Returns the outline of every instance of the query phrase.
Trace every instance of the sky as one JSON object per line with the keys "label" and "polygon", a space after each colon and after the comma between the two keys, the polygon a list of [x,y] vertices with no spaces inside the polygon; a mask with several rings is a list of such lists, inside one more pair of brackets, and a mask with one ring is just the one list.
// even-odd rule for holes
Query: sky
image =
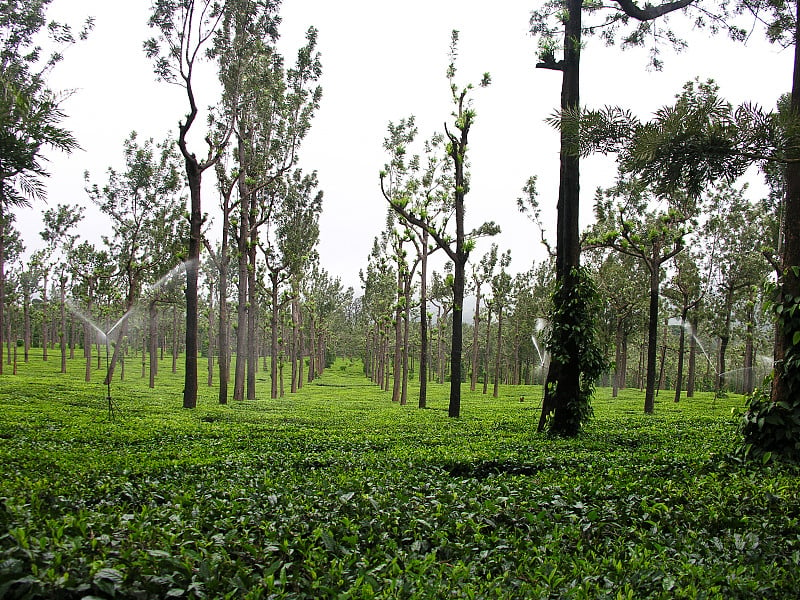
{"label": "sky", "polygon": [[[321,105],[299,154],[304,171],[317,170],[324,197],[319,248],[322,266],[359,292],[359,270],[365,268],[373,240],[384,228],[387,205],[380,192],[379,173],[388,158],[382,147],[389,122],[415,115],[421,141],[442,130],[452,110],[446,73],[451,30],[460,30],[457,84],[477,83],[484,72],[491,73],[492,85],[474,90],[472,97],[477,116],[469,138],[471,188],[466,200],[468,230],[492,219],[500,225],[501,234],[478,245],[471,258],[476,262],[492,242],[512,251],[511,272],[526,270],[546,256],[537,228],[517,211],[516,201],[528,177],[536,174],[546,236],[554,242],[558,185],[558,133],[543,121],[559,106],[561,73],[536,68],[536,40],[527,32],[530,12],[540,1],[501,0],[490,5],[478,0],[407,0],[401,3],[367,0],[283,0],[280,49],[291,64],[309,26],[317,27],[323,69]],[[101,186],[108,167],[123,169],[122,144],[131,131],[158,141],[174,135],[186,109],[185,93],[180,88],[156,81],[141,44],[151,34],[147,26],[150,0],[53,0],[49,17],[77,24],[88,15],[96,17],[95,27],[88,40],[70,48],[50,79],[53,88],[73,91],[64,107],[69,116],[63,124],[75,133],[83,149],[68,156],[50,154],[47,207],[40,203],[16,214],[28,251],[40,247],[41,211],[60,203],[91,205],[85,190],[84,171]],[[647,52],[637,49],[622,51],[589,37],[582,54],[582,103],[591,107],[623,105],[643,119],[671,101],[687,80],[713,78],[720,86],[722,96],[735,104],[750,100],[770,109],[791,84],[792,51],[767,44],[756,28],[745,45],[693,30],[687,20],[677,15],[669,20],[690,45],[682,54],[663,48],[663,71],[647,71]],[[612,157],[591,157],[582,161],[581,222],[585,227],[592,219],[592,200],[596,187],[613,185],[616,171]],[[79,234],[96,244],[111,227],[91,206]],[[214,70],[209,66],[198,74],[198,103],[202,108],[215,102]],[[219,199],[212,180],[205,178],[202,209],[214,218]],[[218,216],[209,227],[212,237],[220,227]],[[202,140],[193,145],[199,155],[204,151]]]}

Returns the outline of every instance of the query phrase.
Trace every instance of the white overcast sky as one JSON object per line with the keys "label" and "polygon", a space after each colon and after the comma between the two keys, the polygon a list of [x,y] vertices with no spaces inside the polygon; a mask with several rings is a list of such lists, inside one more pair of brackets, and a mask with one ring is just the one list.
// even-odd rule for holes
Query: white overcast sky
{"label": "white overcast sky", "polygon": [[[524,270],[545,255],[536,230],[515,208],[527,177],[537,175],[544,223],[553,239],[558,181],[558,134],[543,122],[559,104],[560,73],[536,69],[536,42],[528,33],[529,12],[540,1],[410,0],[401,3],[370,0],[283,0],[280,46],[290,64],[310,24],[318,28],[323,68],[321,107],[300,153],[304,170],[317,170],[324,195],[319,249],[323,266],[359,291],[358,271],[365,267],[373,239],[383,229],[386,205],[380,193],[378,174],[386,160],[382,147],[388,122],[416,115],[422,140],[441,130],[451,111],[446,70],[451,29],[460,30],[459,83],[477,82],[484,71],[492,75],[492,85],[473,94],[477,118],[470,135],[471,191],[467,198],[468,228],[493,219],[503,230],[495,239],[501,249],[512,248],[512,270]],[[88,169],[94,182],[102,183],[109,165],[122,170],[122,142],[132,130],[159,141],[175,130],[187,107],[182,89],[156,82],[142,50],[150,4],[149,0],[53,0],[49,17],[76,23],[89,14],[97,19],[90,39],[69,50],[50,80],[55,88],[75,90],[65,107],[69,117],[65,124],[75,133],[83,149],[68,157],[52,156],[47,206],[63,203],[89,204],[82,174]],[[755,30],[746,46],[693,30],[681,16],[670,20],[690,42],[688,50],[678,55],[664,47],[664,71],[647,71],[645,51],[607,48],[598,40],[588,38],[582,59],[582,103],[597,107],[609,104],[627,106],[644,119],[671,100],[685,82],[696,77],[716,79],[725,98],[735,103],[753,101],[772,109],[779,95],[790,89],[792,52],[766,43],[760,30]],[[592,157],[582,162],[582,224],[592,219],[592,197],[597,186],[611,185],[616,174],[612,160]],[[41,203],[18,213],[18,223],[29,251],[39,246]],[[95,243],[109,227],[95,212],[82,226],[81,235]],[[203,187],[203,210],[213,215],[219,199],[210,177]],[[213,103],[213,71],[208,70],[197,99],[202,107]],[[472,254],[476,261],[489,245],[487,241]]]}

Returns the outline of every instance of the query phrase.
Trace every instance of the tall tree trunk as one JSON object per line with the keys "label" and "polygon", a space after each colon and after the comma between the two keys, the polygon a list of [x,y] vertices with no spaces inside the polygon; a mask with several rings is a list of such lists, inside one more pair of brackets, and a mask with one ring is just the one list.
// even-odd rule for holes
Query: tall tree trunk
{"label": "tall tree trunk", "polygon": [[66,275],[62,274],[59,280],[60,297],[59,301],[60,319],[60,342],[61,364],[61,373],[67,373],[67,331],[66,308],[66,286],[67,280]]}
{"label": "tall tree trunk", "polygon": [[248,400],[256,400],[256,379],[258,346],[257,325],[258,308],[256,292],[256,285],[257,233],[251,221],[250,233],[251,237],[251,243],[248,249],[249,259],[248,274],[248,300],[249,308],[247,314],[247,361],[246,394]]}
{"label": "tall tree trunk", "polygon": [[756,292],[755,288],[751,288],[746,311],[746,322],[745,345],[743,371],[743,386],[742,393],[748,395],[753,393],[755,380],[754,375],[754,346],[755,326],[754,322],[755,316],[755,296]]}
{"label": "tall tree trunk", "polygon": [[279,284],[277,272],[271,272],[269,276],[271,283],[271,309],[270,324],[271,340],[270,347],[271,357],[270,370],[271,392],[271,398],[275,400],[278,396],[278,375],[279,349],[278,345],[279,329],[279,313],[280,309],[279,302]]}
{"label": "tall tree trunk", "polygon": [[208,281],[208,333],[207,342],[208,346],[207,359],[207,384],[210,388],[213,384],[214,352],[214,337],[213,333],[215,319],[214,318],[214,288],[213,281]]}
{"label": "tall tree trunk", "polygon": [[[800,162],[790,161],[785,168],[786,192],[784,206],[784,221],[786,225],[784,232],[784,241],[781,256],[782,267],[781,282],[781,292],[784,297],[790,296],[794,299],[800,297],[800,275],[797,271],[800,266],[800,204]],[[772,398],[775,402],[783,401],[792,404],[798,391],[791,388],[790,380],[799,378],[794,365],[789,367],[793,372],[789,373],[784,362],[785,352],[794,346],[794,337],[797,331],[791,327],[785,327],[778,330],[774,354],[775,376],[773,381]],[[800,2],[795,2],[794,63],[790,107],[792,118],[796,119],[800,117]],[[796,158],[798,143],[798,133],[794,130],[787,144],[791,158]]]}
{"label": "tall tree trunk", "polygon": [[47,294],[48,276],[46,271],[43,278],[42,295],[42,322],[41,326],[42,338],[42,361],[48,361],[49,332],[49,314],[48,298]]}
{"label": "tall tree trunk", "polygon": [[489,369],[489,362],[491,354],[491,338],[490,334],[492,314],[492,306],[488,305],[486,333],[485,346],[485,352],[483,364],[483,388],[482,393],[485,395],[488,391]]}
{"label": "tall tree trunk", "polygon": [[[569,296],[577,283],[573,270],[580,266],[579,210],[580,194],[580,172],[579,153],[574,149],[578,123],[570,123],[565,120],[561,126],[559,191],[557,212],[556,279],[565,294]],[[548,415],[554,414],[553,427],[558,430],[559,424],[569,419],[568,411],[579,389],[580,367],[577,363],[577,357],[565,354],[564,348],[552,354],[538,429],[544,431]],[[562,114],[573,114],[580,109],[580,65],[582,0],[566,0],[566,19],[564,31],[564,50],[561,104]],[[558,311],[553,315],[558,319],[562,313]],[[558,327],[558,322],[552,325]]]}
{"label": "tall tree trunk", "polygon": [[400,401],[400,405],[404,407],[407,403],[408,391],[409,365],[410,322],[411,300],[411,292],[412,274],[410,273],[404,277],[404,296],[405,300],[403,320],[402,366],[402,381]]}
{"label": "tall tree trunk", "polygon": [[291,372],[291,379],[290,392],[294,394],[298,389],[298,355],[303,356],[299,349],[299,292],[293,284],[293,293],[290,306],[291,310],[292,328],[292,332],[290,352]]}
{"label": "tall tree trunk", "polygon": [[394,345],[393,368],[393,379],[392,402],[399,402],[400,398],[402,369],[402,310],[401,301],[403,284],[402,281],[402,269],[398,263],[398,271],[396,288],[397,292],[394,314],[394,334],[395,340]]}
{"label": "tall tree trunk", "polygon": [[683,326],[686,322],[688,314],[688,310],[684,308],[681,315],[681,326],[679,336],[679,344],[677,358],[677,367],[674,402],[679,403],[683,385],[683,374],[685,345],[685,329]]}
{"label": "tall tree trunk", "polygon": [[419,390],[419,399],[418,408],[427,408],[427,389],[429,349],[428,344],[427,290],[428,232],[424,231],[422,235],[422,248],[420,292],[420,345],[419,378],[420,385]]}
{"label": "tall tree trunk", "polygon": [[149,352],[150,360],[149,386],[151,389],[155,387],[155,381],[158,371],[158,342],[159,338],[158,325],[158,314],[155,299],[149,303],[149,308],[148,313],[149,317],[148,321],[149,325]]}
{"label": "tall tree trunk", "polygon": [[[7,225],[7,218],[5,212],[5,198],[3,193],[5,181],[0,177],[0,345],[5,338],[7,326],[5,322],[5,290],[6,286],[5,279],[5,244]],[[2,360],[0,360],[0,375],[3,375],[3,369]]]}
{"label": "tall tree trunk", "polygon": [[[648,338],[647,343],[647,359],[644,413],[651,415],[654,411],[658,335],[659,283],[659,265],[654,259],[648,265],[650,273],[649,282]],[[654,257],[658,255],[657,244],[652,252]]]}
{"label": "tall tree trunk", "polygon": [[696,382],[696,369],[697,347],[698,344],[696,336],[698,322],[696,314],[695,312],[689,319],[691,330],[691,337],[689,343],[689,353],[686,392],[686,397],[690,398],[694,397],[694,394]]}
{"label": "tall tree trunk", "polygon": [[172,373],[177,373],[177,357],[179,352],[178,343],[178,329],[177,306],[173,305],[172,312],[173,319],[172,324],[172,341],[171,364]]}
{"label": "tall tree trunk", "polygon": [[[309,383],[313,381],[317,376],[316,367],[316,316],[312,310],[309,321],[309,355],[308,378]],[[372,354],[371,379],[375,383],[378,370],[378,364],[377,360],[380,352],[377,349],[378,337],[376,332],[373,332],[372,339]]]}
{"label": "tall tree trunk", "polygon": [[473,324],[472,356],[471,359],[471,371],[470,390],[475,391],[477,383],[478,374],[479,340],[480,311],[481,291],[481,282],[475,279],[476,296]]}
{"label": "tall tree trunk", "polygon": [[615,337],[615,360],[616,370],[613,378],[612,397],[617,399],[620,386],[621,388],[620,381],[624,379],[624,372],[621,368],[623,363],[622,356],[622,351],[624,324],[623,319],[618,317],[616,320]]}
{"label": "tall tree trunk", "polygon": [[193,155],[189,156],[184,152],[188,180],[190,192],[190,226],[188,250],[188,259],[186,263],[186,274],[187,282],[186,291],[185,374],[183,404],[183,408],[195,408],[197,404],[198,374],[198,283],[199,261],[201,248],[203,216],[201,210],[201,182],[202,172],[196,159]]}
{"label": "tall tree trunk", "polygon": [[503,313],[503,308],[501,304],[497,309],[498,317],[498,328],[496,344],[495,368],[494,377],[493,397],[497,398],[499,391],[500,366],[501,362],[501,347],[502,335]]}
{"label": "tall tree trunk", "polygon": [[726,383],[726,353],[730,338],[731,318],[733,307],[734,286],[729,284],[725,291],[724,319],[722,332],[720,336],[720,341],[718,353],[718,366],[715,387],[718,394],[725,389]]}

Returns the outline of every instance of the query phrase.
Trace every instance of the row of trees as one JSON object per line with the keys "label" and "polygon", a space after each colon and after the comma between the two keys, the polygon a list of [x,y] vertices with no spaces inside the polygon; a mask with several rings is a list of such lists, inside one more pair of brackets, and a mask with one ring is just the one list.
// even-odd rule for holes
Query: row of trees
{"label": "row of trees", "polygon": [[[258,356],[269,355],[273,398],[279,394],[281,358],[285,352],[291,365],[291,392],[302,385],[305,364],[312,379],[323,370],[333,322],[350,306],[352,294],[319,266],[316,254],[322,198],[315,173],[305,173],[297,166],[300,147],[321,99],[319,55],[316,50],[316,30],[311,28],[293,66],[288,67],[274,46],[278,36],[278,3],[258,0],[153,2],[150,24],[157,34],[143,45],[159,79],[184,88],[189,110],[179,125],[177,140],[139,142],[134,132],[124,144],[125,170],[109,169],[104,183],[95,183],[87,173],[87,195],[111,221],[113,235],[104,237],[101,251],[71,234],[82,217],[82,208],[63,206],[46,214],[45,247],[27,266],[13,267],[2,288],[16,293],[24,281],[39,289],[42,312],[49,311],[52,278],[57,275],[61,324],[58,328],[63,357],[70,311],[85,320],[84,347],[89,351],[96,334],[126,341],[135,314],[147,311],[151,358],[159,336],[156,324],[157,307],[176,302],[171,286],[174,278],[186,272],[184,344],[186,363],[184,407],[194,407],[197,393],[197,361],[200,348],[199,319],[204,310],[217,321],[206,328],[218,338],[205,344],[217,352],[221,403],[227,402],[230,368],[234,368],[233,399],[254,398]],[[200,160],[190,148],[189,132],[198,125],[197,64],[208,56],[216,65],[222,92],[208,120],[206,157]],[[23,41],[5,44],[8,55],[19,61],[37,62],[26,54],[43,25],[47,2],[3,6],[5,23],[30,22]],[[223,217],[216,235],[205,222],[201,204],[202,174],[213,167]],[[46,173],[23,163],[17,172],[8,174],[3,183],[23,195]],[[0,265],[13,264],[23,249],[9,217],[2,222],[2,238],[16,241],[10,251],[0,253]],[[70,151],[75,141],[65,130],[55,128],[71,145],[37,137],[35,160],[46,146]],[[106,312],[122,315],[113,327],[100,327],[98,303],[105,294]],[[111,379],[126,344],[116,342],[107,377]],[[42,315],[42,342],[47,356],[50,320]],[[187,223],[182,194],[188,187],[190,208]],[[30,344],[30,328],[23,324],[24,346]],[[42,75],[21,74],[20,80],[35,78],[43,86]],[[15,333],[6,328],[1,337],[10,343]],[[208,260],[200,261],[201,246],[208,248]],[[265,352],[261,341],[265,330],[269,341]],[[290,324],[288,339],[284,334],[287,318]],[[151,379],[157,366],[152,357]],[[16,93],[9,82],[6,93]],[[27,124],[32,114],[19,119]]]}

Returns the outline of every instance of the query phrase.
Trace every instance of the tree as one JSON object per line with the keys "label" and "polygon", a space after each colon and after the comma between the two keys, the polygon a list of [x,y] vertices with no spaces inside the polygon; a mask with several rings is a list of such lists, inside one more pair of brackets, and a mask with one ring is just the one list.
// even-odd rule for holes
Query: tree
{"label": "tree", "polygon": [[721,392],[725,389],[727,369],[726,360],[726,351],[730,342],[733,313],[736,301],[756,285],[760,285],[766,278],[768,265],[761,251],[763,245],[765,226],[764,216],[759,207],[750,203],[744,196],[745,189],[727,185],[720,187],[711,207],[711,215],[706,225],[710,233],[717,241],[715,273],[718,287],[716,316],[717,333],[720,341],[718,353],[716,391]]}
{"label": "tree", "polygon": [[60,309],[60,332],[61,372],[66,374],[66,289],[70,273],[70,269],[67,262],[77,237],[69,232],[82,221],[84,209],[76,206],[72,207],[59,204],[56,209],[49,209],[43,214],[44,229],[40,234],[43,240],[48,247],[46,251],[50,254],[57,252],[61,253],[60,259],[55,265],[60,291],[59,305]]}
{"label": "tree", "polygon": [[[649,281],[647,376],[644,411],[649,414],[654,411],[660,285],[663,265],[684,249],[684,238],[697,210],[695,204],[691,199],[677,193],[668,198],[653,198],[647,189],[634,180],[621,182],[604,194],[597,192],[595,208],[597,222],[593,229],[591,244],[608,247],[620,253],[634,257],[642,262],[647,269]],[[666,209],[658,211],[650,208],[656,199],[667,204]]]}
{"label": "tree", "polygon": [[145,54],[153,63],[157,79],[183,87],[187,95],[188,111],[183,121],[179,122],[177,143],[184,160],[190,196],[188,251],[186,266],[186,351],[183,408],[196,408],[197,398],[198,312],[198,274],[202,235],[201,181],[203,173],[216,163],[228,138],[230,129],[216,142],[207,135],[208,153],[205,159],[198,159],[196,153],[189,150],[187,137],[199,114],[195,92],[195,69],[224,15],[224,6],[217,0],[154,0],[149,21],[150,27],[157,30],[158,34],[144,43]]}
{"label": "tree", "polygon": [[[396,124],[389,122],[388,135],[384,140],[384,149],[390,154],[390,162],[386,164],[381,174],[383,196],[394,210],[394,204],[404,205],[406,211],[419,217],[431,226],[444,230],[452,212],[452,178],[448,168],[449,164],[443,153],[444,136],[436,134],[424,143],[424,162],[417,154],[408,159],[408,149],[415,139],[418,132],[413,115]],[[427,404],[427,379],[429,362],[427,305],[428,295],[428,257],[440,247],[430,247],[430,235],[428,230],[403,219],[406,230],[403,235],[415,246],[417,260],[420,266],[420,292],[419,301],[420,319],[419,408],[425,408]],[[410,278],[406,277],[406,289],[412,284]],[[410,310],[410,302],[406,303],[406,311]]]}
{"label": "tree", "polygon": [[[316,172],[305,176],[300,169],[296,169],[290,176],[285,178],[281,185],[265,191],[276,199],[270,203],[273,208],[269,213],[267,233],[261,245],[267,268],[271,294],[271,354],[272,358],[270,372],[271,382],[271,398],[277,398],[278,318],[283,303],[279,295],[281,284],[293,279],[297,280],[301,277],[319,239],[319,217],[322,207],[322,192],[316,190],[318,184]],[[292,362],[293,360],[291,392],[295,392],[297,388],[296,355],[297,346],[296,329],[293,329]],[[299,286],[295,286],[286,301],[291,302],[299,293]]]}
{"label": "tree", "polygon": [[[677,0],[656,5],[646,4],[642,7],[633,0],[615,0],[610,6],[584,0],[553,0],[545,3],[544,8],[534,12],[531,19],[532,33],[540,35],[540,61],[536,67],[562,72],[561,112],[558,121],[560,132],[560,172],[556,235],[556,280],[561,293],[569,297],[579,286],[576,270],[580,267],[579,209],[580,157],[578,142],[580,135],[580,120],[574,117],[580,110],[580,57],[583,33],[582,18],[584,11],[606,14],[600,27],[607,41],[612,41],[617,28],[631,20],[640,24],[624,39],[627,44],[641,44],[651,32],[649,22],[671,12],[689,7],[695,0]],[[554,353],[548,374],[539,429],[543,429],[548,415],[564,411],[567,405],[574,406],[578,412],[587,413],[575,402],[580,386],[581,371],[577,368],[582,359],[562,349]],[[560,28],[563,33],[563,59],[557,61],[555,55],[557,44],[554,39]],[[552,318],[554,328],[567,331],[572,323],[558,323]],[[575,423],[574,415],[559,421],[563,423]],[[572,318],[569,313],[556,309],[557,314]],[[577,304],[575,313],[582,313],[584,308]],[[581,352],[583,347],[577,343],[574,350]],[[658,65],[657,53],[652,60]],[[581,302],[577,297],[572,301]]]}
{"label": "tree", "polygon": [[[465,228],[465,198],[468,191],[467,155],[469,132],[477,116],[467,95],[475,87],[471,84],[461,88],[455,83],[458,34],[454,29],[451,36],[450,61],[447,71],[454,108],[454,132],[445,124],[444,128],[447,142],[446,151],[453,163],[453,202],[455,222],[455,235],[432,226],[422,215],[413,214],[406,208],[407,202],[404,198],[390,199],[391,206],[408,222],[427,231],[439,247],[443,249],[455,266],[452,281],[453,298],[450,391],[448,413],[450,417],[460,417],[463,337],[463,325],[462,320],[466,264],[477,237],[496,234],[500,229],[493,223],[486,223],[469,234]],[[489,74],[485,73],[480,83],[481,88],[490,84]],[[388,196],[383,184],[385,174],[381,173],[383,195]]]}
{"label": "tree", "polygon": [[[475,391],[478,375],[479,341],[481,294],[482,284],[493,281],[494,269],[497,263],[497,244],[492,244],[489,251],[480,260],[478,264],[473,265],[472,274],[473,289],[476,297],[473,323],[472,355],[471,364],[471,369],[470,390]],[[488,308],[488,302],[485,302]]]}
{"label": "tree", "polygon": [[702,286],[704,280],[699,268],[700,258],[695,251],[689,249],[676,255],[674,263],[675,269],[669,282],[664,289],[664,296],[669,299],[677,311],[680,320],[679,343],[677,358],[677,367],[674,402],[679,402],[683,386],[684,360],[686,345],[686,335],[688,330],[690,340],[693,336],[693,330],[689,317],[690,313],[697,310],[705,297],[705,290]]}
{"label": "tree", "polygon": [[89,173],[85,174],[88,196],[111,221],[113,236],[104,236],[103,241],[117,264],[114,276],[122,282],[124,289],[123,315],[106,379],[106,384],[113,375],[128,325],[127,320],[146,283],[155,283],[175,267],[185,255],[182,200],[177,194],[181,183],[178,167],[178,158],[173,146],[167,142],[156,145],[152,139],[139,143],[137,133],[133,132],[122,144],[126,167],[125,171],[119,172],[112,168],[107,170],[107,182],[101,187],[90,182]]}
{"label": "tree", "polygon": [[492,300],[492,306],[497,315],[498,322],[496,350],[495,353],[495,363],[493,397],[498,398],[499,387],[501,356],[501,347],[504,310],[510,299],[510,295],[512,290],[512,280],[506,269],[509,265],[511,260],[510,250],[503,253],[499,258],[500,271],[491,278]]}
{"label": "tree", "polygon": [[[60,105],[68,95],[49,89],[46,77],[63,58],[63,50],[77,41],[72,28],[67,24],[46,21],[45,12],[51,0],[38,0],[31,2],[12,0],[0,4],[0,340],[6,338],[4,308],[6,247],[10,237],[11,211],[14,207],[29,206],[31,201],[46,198],[42,179],[49,175],[45,167],[44,151],[50,149],[69,153],[79,147],[76,138],[60,124],[65,116]],[[39,42],[46,28],[48,40],[59,49],[49,55],[44,55]],[[89,18],[78,35],[78,39],[85,39],[94,24]]]}

